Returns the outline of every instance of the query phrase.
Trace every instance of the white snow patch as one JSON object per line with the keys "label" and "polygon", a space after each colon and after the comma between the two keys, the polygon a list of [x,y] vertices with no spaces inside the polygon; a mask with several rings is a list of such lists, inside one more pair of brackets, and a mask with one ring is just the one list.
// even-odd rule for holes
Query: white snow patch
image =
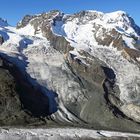
{"label": "white snow patch", "polygon": [[123,34],[123,39],[128,47],[132,49],[137,49],[134,47],[134,43],[135,43],[133,38],[132,37],[128,37],[124,35]]}
{"label": "white snow patch", "polygon": [[18,29],[16,30],[18,34],[23,35],[21,34],[25,35],[29,35],[34,36],[35,32],[35,31],[34,27],[30,24],[29,24],[23,28]]}

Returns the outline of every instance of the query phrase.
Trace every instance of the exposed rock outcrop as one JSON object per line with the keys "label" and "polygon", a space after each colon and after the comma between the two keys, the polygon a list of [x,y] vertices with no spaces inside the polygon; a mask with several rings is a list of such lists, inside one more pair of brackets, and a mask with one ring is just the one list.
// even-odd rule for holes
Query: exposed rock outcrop
{"label": "exposed rock outcrop", "polygon": [[0,125],[18,125],[16,126],[24,125],[26,126],[34,124],[35,125],[36,123],[36,125],[44,123],[44,119],[43,122],[40,118],[45,115],[46,117],[48,113],[48,101],[47,97],[46,97],[36,89],[33,88],[31,84],[28,83],[28,81],[25,81],[25,76],[24,78],[21,72],[20,72],[16,66],[4,59],[5,58],[0,57],[0,105],[1,103],[0,110]]}
{"label": "exposed rock outcrop", "polygon": [[4,42],[4,39],[2,35],[0,35],[0,44],[1,46]]}
{"label": "exposed rock outcrop", "polygon": [[[113,44],[111,45],[115,47],[119,50],[121,50],[126,47],[126,45],[122,37],[122,34],[121,34],[114,29],[112,29],[112,30],[108,32],[105,28],[99,27],[95,29],[98,29],[95,35],[95,38],[99,45],[107,46],[111,46],[109,45]],[[102,32],[102,35],[97,33]],[[98,32],[98,30],[99,30],[101,31]]]}
{"label": "exposed rock outcrop", "polygon": [[37,16],[27,15],[25,16],[24,17],[17,25],[17,29],[25,27],[31,20],[33,18]]}

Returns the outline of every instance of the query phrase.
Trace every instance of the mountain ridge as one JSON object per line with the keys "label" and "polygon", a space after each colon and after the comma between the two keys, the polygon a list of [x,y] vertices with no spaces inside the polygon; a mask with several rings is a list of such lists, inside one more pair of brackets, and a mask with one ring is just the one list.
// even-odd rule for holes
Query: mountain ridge
{"label": "mountain ridge", "polygon": [[[49,98],[49,112],[46,117],[49,115],[52,121],[59,123],[87,125],[99,128],[119,130],[135,131],[138,132],[140,117],[139,118],[140,88],[139,84],[140,78],[140,70],[139,72],[140,63],[139,59],[140,55],[139,46],[140,28],[135,23],[133,19],[128,16],[125,12],[120,11],[106,14],[94,11],[84,11],[70,15],[66,15],[58,11],[50,11],[50,12],[32,16],[28,15],[23,18],[17,25],[17,28],[9,26],[0,26],[0,33],[4,40],[1,44],[0,49],[1,55],[6,59],[17,66],[35,89],[37,85],[39,85],[43,94]],[[131,128],[126,124],[131,124]]]}

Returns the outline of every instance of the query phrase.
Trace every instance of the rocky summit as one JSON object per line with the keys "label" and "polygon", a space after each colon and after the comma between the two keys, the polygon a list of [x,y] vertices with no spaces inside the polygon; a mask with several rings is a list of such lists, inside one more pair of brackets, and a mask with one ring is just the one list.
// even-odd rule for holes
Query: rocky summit
{"label": "rocky summit", "polygon": [[12,126],[16,125],[23,126],[37,125],[42,126],[49,126],[53,125],[82,127],[98,129],[134,132],[140,132],[140,27],[137,26],[132,18],[126,13],[122,11],[118,11],[110,13],[104,13],[96,11],[82,11],[71,15],[65,14],[57,10],[54,10],[49,12],[35,15],[26,15],[17,25],[17,27],[13,27],[8,24],[7,21],[0,19],[0,106],[0,125]]}

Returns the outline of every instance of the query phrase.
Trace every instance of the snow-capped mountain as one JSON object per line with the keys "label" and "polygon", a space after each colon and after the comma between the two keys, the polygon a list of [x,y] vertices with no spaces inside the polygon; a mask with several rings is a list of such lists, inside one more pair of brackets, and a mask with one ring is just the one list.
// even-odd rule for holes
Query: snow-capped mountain
{"label": "snow-capped mountain", "polygon": [[110,129],[132,131],[139,131],[139,124],[135,123],[140,121],[140,69],[140,28],[135,23],[133,19],[126,13],[122,11],[118,11],[111,13],[104,13],[96,11],[82,11],[78,13],[70,15],[65,14],[59,11],[50,11],[50,12],[32,16],[28,15],[26,16],[18,23],[16,28],[10,26],[0,18],[0,34],[4,41],[1,42],[0,50],[1,54],[0,55],[18,67],[33,87],[40,87],[41,92],[49,99],[49,110],[48,114],[53,121],[63,124],[93,126],[96,128]]}

